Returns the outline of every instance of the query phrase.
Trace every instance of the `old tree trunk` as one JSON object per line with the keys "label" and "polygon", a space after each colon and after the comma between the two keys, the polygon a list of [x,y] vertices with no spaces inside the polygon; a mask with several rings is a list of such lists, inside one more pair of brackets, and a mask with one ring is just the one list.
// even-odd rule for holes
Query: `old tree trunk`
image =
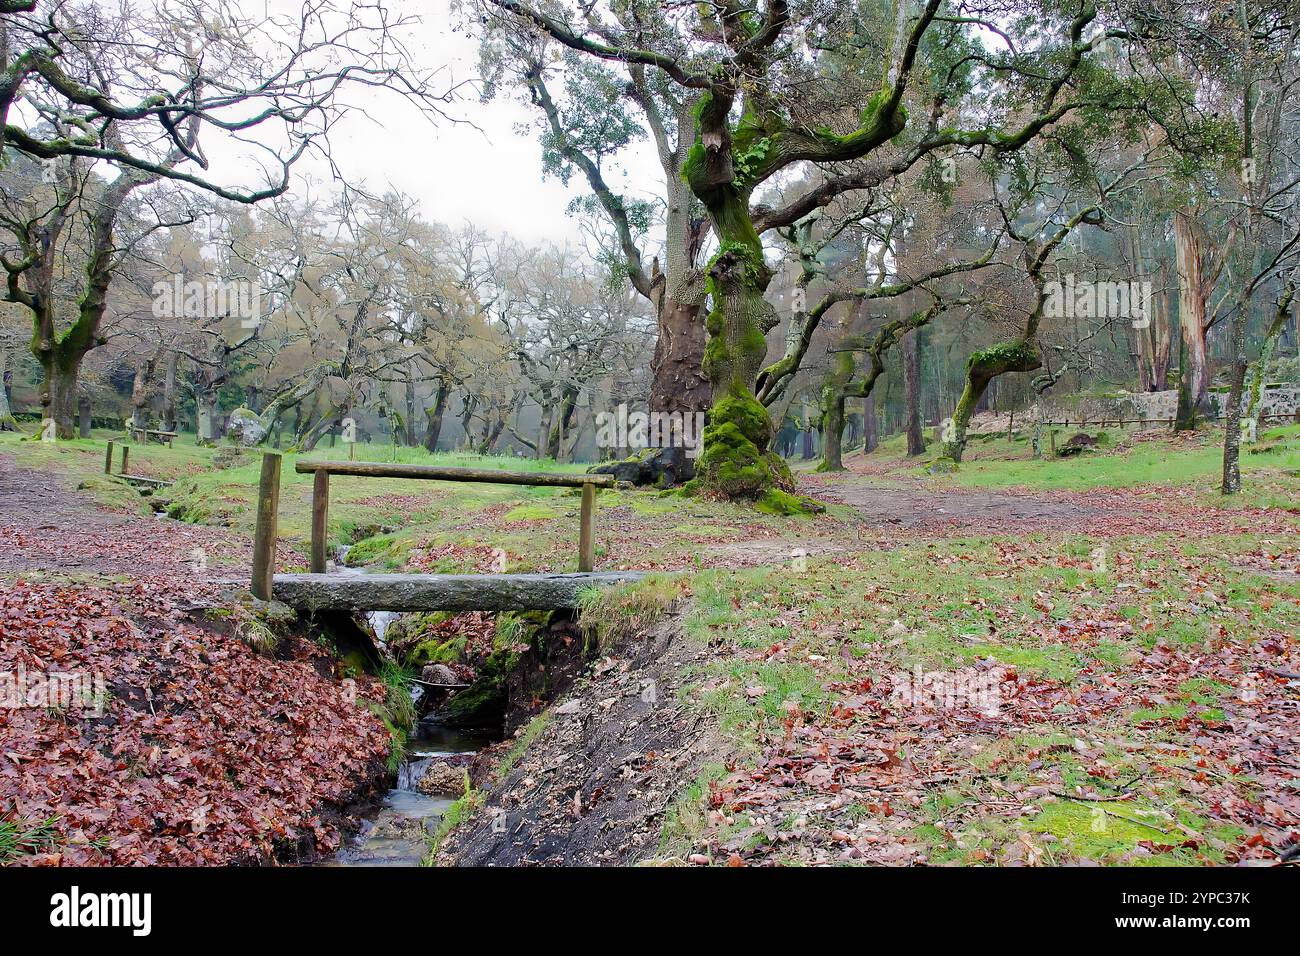
{"label": "old tree trunk", "polygon": [[1209,412],[1206,307],[1207,303],[1206,280],[1204,273],[1201,238],[1188,214],[1179,213],[1174,216],[1176,261],[1179,290],[1179,319],[1181,338],[1181,362],[1176,430],[1194,429],[1197,418]]}
{"label": "old tree trunk", "polygon": [[966,382],[944,438],[944,456],[959,463],[962,459],[969,422],[992,380],[1003,373],[1033,371],[1043,366],[1036,345],[1028,338],[999,344],[972,354],[968,361]]}
{"label": "old tree trunk", "polygon": [[904,384],[906,399],[906,418],[907,452],[908,457],[915,457],[924,454],[926,447],[923,434],[920,407],[920,365],[919,361],[920,343],[920,330],[914,330],[902,338]]}
{"label": "old tree trunk", "polygon": [[[697,479],[707,491],[729,498],[757,498],[776,491],[792,491],[793,477],[782,459],[769,450],[773,429],[766,409],[758,400],[753,389],[767,352],[766,334],[778,323],[775,309],[763,296],[774,274],[764,260],[761,242],[749,210],[750,186],[733,168],[733,148],[743,153],[746,143],[733,144],[728,121],[730,98],[706,93],[700,104],[700,135],[683,169],[688,184],[707,211],[720,247],[706,269],[710,308],[706,321],[708,339],[702,365],[712,387],[712,412],[704,434],[704,448],[697,464]],[[759,133],[745,126],[750,141]]]}

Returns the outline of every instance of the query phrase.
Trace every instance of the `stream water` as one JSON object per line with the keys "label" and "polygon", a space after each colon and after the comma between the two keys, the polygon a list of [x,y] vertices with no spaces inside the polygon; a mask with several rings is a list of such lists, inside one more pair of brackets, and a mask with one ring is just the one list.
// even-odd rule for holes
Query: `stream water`
{"label": "stream water", "polygon": [[[360,829],[347,844],[321,863],[328,866],[418,866],[427,851],[430,836],[438,829],[443,815],[461,793],[428,794],[418,790],[418,783],[433,762],[441,760],[466,767],[475,753],[494,741],[490,735],[454,730],[421,720],[408,738],[405,758],[399,769],[395,785],[383,797],[379,805],[365,817]],[[369,611],[365,617],[381,645],[388,629],[400,612]],[[344,575],[359,575],[367,573],[366,569],[344,565],[348,547],[342,546],[326,572]],[[418,685],[413,685],[412,696],[418,708],[424,691]]]}
{"label": "stream water", "polygon": [[490,738],[422,723],[416,727],[408,743],[407,759],[399,770],[396,786],[385,794],[380,805],[365,818],[360,829],[348,843],[322,864],[333,866],[411,866],[419,864],[427,851],[429,837],[437,830],[442,816],[459,794],[429,795],[415,789],[416,783],[434,760],[460,756],[462,762],[491,742]]}

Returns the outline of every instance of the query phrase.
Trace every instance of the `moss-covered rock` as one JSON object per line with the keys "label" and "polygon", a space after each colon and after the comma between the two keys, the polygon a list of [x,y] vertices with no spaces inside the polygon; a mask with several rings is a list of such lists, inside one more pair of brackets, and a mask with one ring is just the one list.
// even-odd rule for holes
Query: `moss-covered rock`
{"label": "moss-covered rock", "polygon": [[454,695],[436,714],[436,722],[452,728],[496,728],[501,726],[507,705],[506,679],[512,656],[507,652],[498,652],[487,659],[477,678],[471,686]]}

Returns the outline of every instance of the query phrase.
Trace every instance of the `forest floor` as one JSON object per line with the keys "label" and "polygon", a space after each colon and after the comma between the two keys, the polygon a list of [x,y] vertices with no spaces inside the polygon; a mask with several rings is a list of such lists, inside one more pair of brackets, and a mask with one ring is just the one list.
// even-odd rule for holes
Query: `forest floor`
{"label": "forest floor", "polygon": [[[355,696],[335,678],[329,653],[297,634],[255,652],[240,635],[253,622],[229,586],[247,581],[248,541],[224,529],[159,521],[140,507],[141,496],[77,472],[18,468],[7,448],[0,458],[0,672],[38,706],[0,709],[0,862],[30,865],[225,864],[313,858],[337,848],[357,809],[387,777],[391,740],[382,722],[365,706],[367,699],[384,700],[383,687],[361,680]],[[48,672],[87,678],[55,701],[35,676]],[[51,449],[18,446],[19,456],[49,459]],[[98,505],[88,493],[98,487],[117,507]]]}
{"label": "forest floor", "polygon": [[[611,595],[590,610],[603,652],[591,675],[488,757],[490,791],[470,795],[438,858],[449,863],[594,862],[1157,863],[1275,862],[1300,836],[1300,679],[1300,428],[1268,429],[1245,458],[1247,493],[1224,503],[1214,493],[1215,436],[1119,436],[1083,458],[1030,462],[1024,439],[974,442],[959,474],[930,477],[892,441],[869,456],[847,456],[848,473],[799,476],[804,491],[829,505],[817,517],[791,518],[654,491],[602,491],[598,517],[598,567],[691,572]],[[146,499],[102,475],[102,441],[47,444],[0,438],[0,580],[7,582],[5,622],[52,594],[77,605],[76,622],[42,624],[66,655],[96,619],[134,624],[148,641],[164,641],[168,610],[143,629],[140,613],[119,611],[125,589],[184,609],[196,593],[245,577],[257,461],[226,454],[220,468],[206,449],[136,447],[131,471],[182,480],[160,494],[181,522],[152,519]],[[571,570],[576,559],[577,497],[552,489],[340,478],[332,484],[331,542],[352,545],[349,561],[410,570],[490,570],[504,551],[509,570]],[[305,567],[310,480],[284,466],[280,569]],[[11,812],[6,785],[67,764],[48,726],[38,748],[12,748],[0,761],[0,809]],[[317,687],[315,720],[332,735],[358,714]],[[43,849],[80,844],[91,822],[53,822]],[[358,448],[358,460],[414,459],[407,449]],[[319,796],[338,805],[345,789],[337,778],[322,782]],[[238,858],[235,842],[212,840],[214,860]],[[373,760],[374,721],[356,743]],[[307,819],[284,810],[283,824],[297,833]],[[269,668],[294,665],[247,654],[253,666]],[[45,776],[51,793],[68,779]]]}

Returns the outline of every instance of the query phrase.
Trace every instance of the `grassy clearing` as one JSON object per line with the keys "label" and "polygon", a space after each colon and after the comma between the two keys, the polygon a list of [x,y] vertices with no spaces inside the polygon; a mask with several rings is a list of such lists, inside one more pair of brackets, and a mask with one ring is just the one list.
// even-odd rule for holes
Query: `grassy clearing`
{"label": "grassy clearing", "polygon": [[[915,459],[907,459],[902,435],[886,440],[866,460],[940,484],[986,488],[1023,487],[1040,491],[1083,491],[1096,488],[1130,488],[1144,486],[1190,487],[1204,494],[1204,503],[1222,507],[1262,507],[1297,508],[1300,501],[1300,424],[1261,429],[1256,444],[1242,446],[1241,462],[1245,484],[1241,494],[1226,499],[1216,491],[1222,474],[1222,430],[1209,428],[1195,435],[1167,440],[1134,440],[1135,433],[1116,428],[1086,430],[1101,441],[1101,447],[1075,457],[1032,459],[1029,435],[1021,434],[1010,440],[1003,434],[971,438],[959,472],[944,476],[925,476]],[[1058,445],[1079,430],[1059,430]]]}
{"label": "grassy clearing", "polygon": [[[1157,646],[1206,655],[1294,633],[1300,620],[1300,585],[1254,574],[1239,565],[1260,543],[1249,535],[1188,539],[1173,535],[1108,539],[1112,571],[1094,571],[1089,559],[1099,542],[1083,536],[1033,539],[1011,545],[993,537],[916,544],[840,562],[812,559],[802,575],[786,567],[703,573],[691,582],[696,598],[687,620],[687,633],[720,648],[715,660],[693,673],[687,700],[718,728],[744,766],[758,765],[795,713],[800,721],[822,722],[863,686],[862,662],[870,662],[868,684],[886,688],[899,673],[946,671],[993,659],[1032,680],[1077,689],[1122,683],[1127,692],[1099,718],[1067,705],[1018,738],[1003,741],[977,735],[946,738],[940,749],[975,745],[974,767],[994,774],[1003,793],[1016,794],[1017,814],[989,813],[989,790],[959,784],[924,799],[909,839],[926,847],[932,862],[991,862],[1011,844],[1022,842],[1034,863],[1083,858],[1129,862],[1182,865],[1199,859],[1175,834],[1198,833],[1200,859],[1224,859],[1225,848],[1239,840],[1241,828],[1215,820],[1211,808],[1159,765],[1174,762],[1151,744],[1158,739],[1173,749],[1187,746],[1200,727],[1221,721],[1242,690],[1226,680],[1196,677],[1155,688],[1141,665]],[[665,830],[666,846],[700,843],[703,792],[697,780]],[[1043,792],[1045,779],[1062,792],[1108,792],[1129,778],[1145,782],[1132,798],[1096,806]],[[715,842],[748,824],[723,818],[708,835]],[[1097,751],[1085,759],[1074,744],[1082,734]],[[854,811],[879,819],[879,809]]]}
{"label": "grassy clearing", "polygon": [[[104,507],[127,512],[144,514],[150,511],[147,499],[125,482],[104,474],[106,441],[112,438],[116,443],[112,468],[114,476],[121,471],[121,433],[95,429],[91,438],[44,442],[10,432],[0,432],[0,454],[12,456],[17,466],[61,475],[66,486],[87,495]],[[130,445],[129,471],[133,474],[171,480],[210,469],[212,465],[213,450],[190,445],[178,439],[177,447],[169,449],[164,444]]]}
{"label": "grassy clearing", "polygon": [[[726,744],[699,779],[685,782],[664,830],[664,853],[678,857],[753,829],[752,842],[793,863],[804,837],[846,827],[882,827],[894,843],[922,847],[931,862],[1004,862],[1010,846],[1032,863],[1080,859],[1178,864],[1226,859],[1242,831],[1217,816],[1210,798],[1181,783],[1202,771],[1192,743],[1233,716],[1241,690],[1227,672],[1164,673],[1145,664],[1155,654],[1208,662],[1266,641],[1286,646],[1300,627],[1300,580],[1279,571],[1297,551],[1296,533],[1215,534],[1213,519],[1182,528],[1172,512],[1168,533],[1126,535],[1121,515],[1105,538],[1056,531],[1008,536],[993,528],[961,538],[862,534],[859,515],[843,505],[813,519],[762,515],[752,509],[657,492],[609,490],[598,495],[598,566],[691,571],[585,596],[582,618],[599,646],[646,631],[680,595],[691,598],[683,623],[689,636],[710,646],[710,660],[691,672],[683,697]],[[802,796],[807,806],[783,806],[762,824],[717,810],[727,776],[761,767],[784,735],[822,728],[846,734],[844,708],[856,697],[884,694],[897,675],[990,665],[1008,666],[1044,695],[1065,689],[1056,707],[993,738],[986,733],[925,730],[892,753],[914,765],[970,767],[976,775],[930,789],[889,818],[878,799],[810,811],[825,793]],[[330,543],[352,544],[351,563],[434,571],[492,571],[504,550],[507,570],[571,569],[576,561],[578,497],[562,489],[335,477],[331,484]],[[1217,506],[1218,435],[1209,432],[1187,440],[1118,442],[1078,458],[1034,462],[1024,441],[976,440],[957,475],[918,480],[952,488],[1024,486],[1044,493],[1114,487],[1193,489]],[[210,449],[148,447],[138,457],[181,481],[168,494],[179,517],[251,534],[257,462],[217,470]],[[1297,501],[1300,427],[1263,430],[1257,453],[1243,455],[1247,489],[1231,505],[1275,505]],[[0,452],[85,482],[102,472],[103,443],[65,442],[51,447],[0,435]],[[311,485],[286,457],[280,534],[305,567]],[[580,470],[583,466],[398,450],[395,460],[484,467]],[[917,462],[904,459],[900,440],[889,440],[863,464],[888,478],[917,480]],[[1049,792],[1114,794],[1131,777],[1141,784],[1099,816],[1087,801]],[[1248,797],[1264,797],[1254,779],[1232,766],[1214,764],[1215,779],[1230,780]],[[1095,694],[1098,686],[1123,692],[1088,713],[1070,694]],[[507,768],[536,738],[545,722],[531,726],[507,757]],[[471,812],[481,798],[469,792],[448,819]],[[358,450],[357,459],[383,460],[384,446]],[[784,559],[794,545],[809,547],[806,563]],[[1176,844],[1185,830],[1198,834],[1196,852]],[[1198,498],[1181,491],[1179,500],[1193,515]],[[123,494],[114,482],[90,494]],[[818,542],[836,546],[834,556],[818,555]],[[497,642],[511,643],[507,619]]]}

